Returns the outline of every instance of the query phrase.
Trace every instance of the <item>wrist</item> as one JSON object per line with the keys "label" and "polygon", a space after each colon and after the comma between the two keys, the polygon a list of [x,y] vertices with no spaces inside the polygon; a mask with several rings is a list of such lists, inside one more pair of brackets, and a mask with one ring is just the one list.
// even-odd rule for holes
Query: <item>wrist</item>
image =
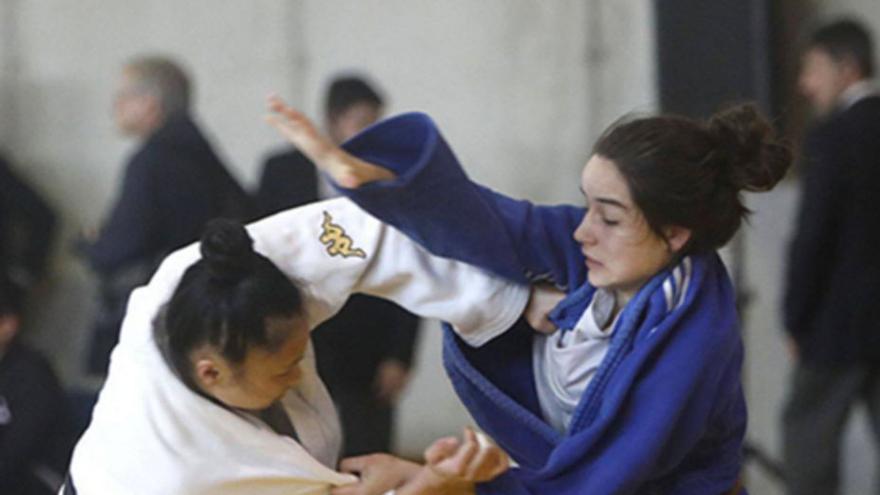
{"label": "wrist", "polygon": [[395,491],[395,495],[468,495],[475,494],[475,487],[474,483],[459,480],[443,476],[435,472],[429,466],[423,466],[416,475],[409,479],[407,483],[400,487]]}

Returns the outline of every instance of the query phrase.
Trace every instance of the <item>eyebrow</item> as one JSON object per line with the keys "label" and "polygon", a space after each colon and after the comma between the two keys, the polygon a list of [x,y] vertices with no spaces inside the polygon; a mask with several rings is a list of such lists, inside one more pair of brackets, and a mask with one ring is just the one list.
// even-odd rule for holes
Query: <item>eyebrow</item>
{"label": "eyebrow", "polygon": [[[600,203],[618,207],[624,210],[629,210],[629,207],[623,203],[617,200],[612,198],[603,197],[599,197],[594,200]],[[587,199],[589,198],[587,194],[582,187],[578,187],[584,197]]]}
{"label": "eyebrow", "polygon": [[611,198],[604,198],[600,197],[595,200],[601,203],[606,204],[613,206],[616,206],[622,209],[627,210],[630,208],[618,200]]}

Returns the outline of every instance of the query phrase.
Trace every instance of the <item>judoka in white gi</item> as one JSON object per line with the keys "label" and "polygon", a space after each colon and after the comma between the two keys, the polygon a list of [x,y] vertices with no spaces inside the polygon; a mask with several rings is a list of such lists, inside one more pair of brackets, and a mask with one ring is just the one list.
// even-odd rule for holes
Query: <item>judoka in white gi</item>
{"label": "judoka in white gi", "polygon": [[[482,342],[508,329],[522,313],[530,294],[526,287],[504,282],[468,265],[430,255],[393,228],[381,223],[344,198],[282,212],[243,229],[223,222],[212,224],[203,241],[169,255],[148,284],[132,292],[118,345],[112,354],[109,376],[101,392],[90,425],[74,450],[67,490],[83,495],[116,494],[305,495],[335,493],[380,494],[397,487],[397,494],[472,493],[474,481],[484,481],[507,467],[497,448],[474,449],[472,433],[460,447],[447,440],[433,447],[433,466],[423,467],[388,458],[389,472],[363,471],[363,483],[352,486],[357,477],[335,471],[341,436],[334,407],[316,372],[307,332],[338,310],[352,292],[363,292],[390,299],[415,313],[448,321],[462,334]],[[357,461],[347,466],[357,471]]]}

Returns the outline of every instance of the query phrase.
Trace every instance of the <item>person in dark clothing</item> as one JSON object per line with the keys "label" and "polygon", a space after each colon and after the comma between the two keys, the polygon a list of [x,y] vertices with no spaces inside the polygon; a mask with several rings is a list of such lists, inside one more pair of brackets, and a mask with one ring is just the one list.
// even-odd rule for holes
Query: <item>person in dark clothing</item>
{"label": "person in dark clothing", "polygon": [[67,400],[54,373],[44,357],[20,342],[19,336],[22,295],[20,289],[9,280],[0,276],[0,493],[7,495],[46,495],[57,493],[71,453],[73,432]]}
{"label": "person in dark clothing", "polygon": [[0,273],[8,277],[21,287],[26,288],[32,286],[45,272],[46,264],[56,227],[56,217],[49,205],[27,184],[16,175],[4,157],[0,155]]}
{"label": "person in dark clothing", "polygon": [[876,259],[880,249],[880,211],[875,207],[880,186],[880,93],[871,83],[873,68],[871,38],[863,26],[845,19],[820,28],[810,38],[803,57],[799,86],[820,117],[808,134],[803,146],[803,191],[798,222],[790,249],[784,310],[784,318],[795,369],[784,414],[784,453],[788,493],[802,495],[838,493],[841,436],[852,407],[858,400],[866,403],[875,436],[880,440],[880,264]]}
{"label": "person in dark clothing", "polygon": [[[408,381],[419,324],[419,318],[391,302],[361,294],[354,294],[337,315],[323,324],[313,335],[318,371],[338,407],[344,435],[343,456],[350,456],[373,452],[389,452],[391,447],[394,406]],[[315,165],[295,149],[273,154],[265,162],[257,195],[257,203],[263,216],[319,200],[318,176]],[[364,79],[356,77],[340,77],[330,84],[325,103],[325,120],[328,133],[337,144],[345,141],[381,118],[383,99]]]}
{"label": "person in dark clothing", "polygon": [[249,198],[218,157],[189,115],[190,84],[182,69],[170,60],[156,57],[143,57],[131,61],[124,67],[114,106],[115,123],[122,133],[142,140],[142,144],[128,161],[119,193],[106,221],[94,239],[80,244],[82,253],[101,279],[101,310],[96,322],[88,363],[89,372],[103,374],[106,370],[110,351],[115,344],[128,295],[132,288],[145,282],[162,257],[173,250],[197,239],[207,221],[218,216],[243,220],[250,218]]}
{"label": "person in dark clothing", "polygon": [[273,214],[286,209],[310,203],[319,200],[319,181],[316,169],[311,162],[296,150],[290,150],[272,155],[266,159],[258,188],[256,203],[262,216]]}

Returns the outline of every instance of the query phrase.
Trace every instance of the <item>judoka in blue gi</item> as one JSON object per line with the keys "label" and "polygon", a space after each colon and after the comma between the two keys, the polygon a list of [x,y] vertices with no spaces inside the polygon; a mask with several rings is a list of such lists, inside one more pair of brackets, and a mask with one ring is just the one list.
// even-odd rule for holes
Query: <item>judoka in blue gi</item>
{"label": "judoka in blue gi", "polygon": [[[446,332],[443,363],[458,394],[480,426],[520,464],[497,479],[476,486],[480,494],[710,494],[745,493],[739,482],[742,442],[746,427],[746,407],[740,379],[743,354],[731,282],[716,251],[732,238],[747,213],[740,191],[768,191],[781,179],[791,162],[791,153],[752,105],[735,106],[703,122],[669,115],[619,121],[600,137],[580,177],[586,206],[539,206],[505,197],[470,181],[428,115],[408,113],[375,125],[338,148],[322,137],[305,117],[273,97],[268,120],[330,175],[342,192],[378,218],[393,225],[437,255],[466,261],[523,284],[548,282],[565,293],[554,300],[550,290],[534,284],[528,319],[540,333],[519,325],[488,340]],[[540,321],[546,300],[550,301],[549,321]]]}

